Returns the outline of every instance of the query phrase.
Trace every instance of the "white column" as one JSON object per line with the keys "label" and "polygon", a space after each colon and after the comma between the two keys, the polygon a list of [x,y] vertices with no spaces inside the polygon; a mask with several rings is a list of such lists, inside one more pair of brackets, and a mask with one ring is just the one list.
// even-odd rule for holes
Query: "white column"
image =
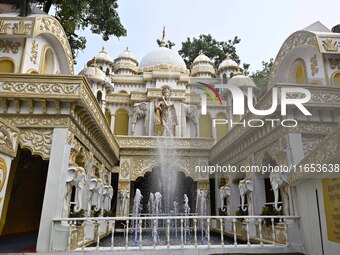
{"label": "white column", "polygon": [[112,113],[111,116],[111,124],[110,129],[111,127],[111,132],[114,133],[115,118],[116,117],[114,113]]}
{"label": "white column", "polygon": [[62,216],[63,202],[65,191],[66,174],[69,160],[71,145],[67,144],[68,128],[55,128],[53,134],[52,145],[51,150],[45,191],[39,231],[37,243],[37,251],[41,252],[45,252],[49,251],[52,222],[53,218],[59,218]]}

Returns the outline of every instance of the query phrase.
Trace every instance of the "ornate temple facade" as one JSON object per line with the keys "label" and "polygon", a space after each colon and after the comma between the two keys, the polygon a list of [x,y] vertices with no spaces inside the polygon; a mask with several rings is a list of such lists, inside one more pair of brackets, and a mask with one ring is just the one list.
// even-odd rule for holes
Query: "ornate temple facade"
{"label": "ornate temple facade", "polygon": [[[164,34],[160,46],[145,55],[139,62],[128,48],[114,59],[102,48],[78,75],[74,75],[72,53],[63,29],[55,18],[40,13],[21,18],[15,13],[2,13],[0,20],[0,236],[38,230],[37,251],[76,249],[72,227],[65,219],[69,217],[101,217],[105,216],[128,217],[132,212],[136,187],[142,187],[151,174],[161,167],[161,154],[177,162],[174,166],[182,179],[189,178],[190,189],[195,190],[189,198],[194,212],[196,189],[203,191],[207,201],[208,215],[235,215],[241,212],[250,216],[263,215],[263,208],[274,208],[280,215],[300,218],[291,222],[281,240],[308,254],[337,254],[340,239],[331,203],[339,204],[339,198],[329,198],[338,191],[331,188],[338,182],[339,172],[310,173],[294,171],[271,173],[262,171],[245,173],[240,171],[217,173],[201,170],[211,166],[235,166],[238,170],[245,166],[309,166],[313,164],[321,164],[328,168],[340,166],[340,134],[339,130],[340,102],[340,34],[332,32],[318,22],[289,36],[283,44],[275,60],[267,92],[260,98],[259,90],[251,79],[243,74],[235,61],[228,57],[215,69],[212,61],[201,51],[189,69],[178,53],[165,47]],[[271,107],[274,88],[303,88],[310,91],[312,97],[305,105],[312,115],[306,116],[292,105],[288,106],[286,117],[280,114],[280,107],[268,116],[255,116],[247,107],[244,114],[233,115],[233,98],[228,86],[234,86],[244,93],[245,101],[252,102],[256,109],[267,109]],[[222,98],[220,104],[205,95],[204,85],[212,85]],[[252,119],[260,120],[275,119],[275,123],[255,128],[245,124]],[[299,124],[291,128],[280,125],[284,119],[295,119]],[[288,92],[287,99],[301,98],[300,92]],[[111,231],[100,225],[96,231],[105,234]],[[83,246],[90,227],[83,227]],[[202,115],[203,99],[207,101],[206,113]],[[224,121],[224,125],[214,125],[216,119]],[[252,96],[246,93],[253,90]]]}

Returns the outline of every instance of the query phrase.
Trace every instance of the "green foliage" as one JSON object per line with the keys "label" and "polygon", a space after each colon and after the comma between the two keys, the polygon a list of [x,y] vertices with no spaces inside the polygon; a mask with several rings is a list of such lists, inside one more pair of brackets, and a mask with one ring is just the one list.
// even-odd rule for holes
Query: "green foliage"
{"label": "green foliage", "polygon": [[219,65],[225,58],[226,53],[228,53],[232,59],[238,63],[240,63],[240,59],[236,52],[236,46],[241,40],[236,36],[233,40],[223,41],[218,41],[211,36],[210,34],[206,35],[201,34],[198,38],[193,37],[191,40],[188,36],[186,41],[182,42],[182,47],[179,53],[184,60],[189,69],[194,60],[199,54],[200,50],[203,50],[205,55],[209,57],[213,62],[216,68],[219,66]]}
{"label": "green foliage", "polygon": [[[107,41],[111,35],[119,37],[126,36],[127,32],[123,25],[121,23],[117,10],[118,7],[117,0],[76,0],[72,1],[66,0],[35,0],[37,7],[41,8],[44,12],[49,13],[53,6],[55,7],[55,11],[52,15],[58,20],[63,27],[68,38],[72,51],[73,57],[76,57],[79,50],[85,49],[86,43],[86,38],[77,34],[78,30],[82,30],[89,27],[92,32],[102,36],[103,40]],[[1,2],[17,4],[17,7],[20,0],[6,0]]]}
{"label": "green foliage", "polygon": [[250,75],[250,78],[252,78],[254,82],[257,86],[259,88],[265,92],[267,89],[267,85],[269,80],[272,67],[274,62],[273,58],[270,58],[269,62],[262,61],[263,70],[258,70]]}
{"label": "green foliage", "polygon": [[106,217],[114,217],[114,215],[113,211],[110,211],[104,210],[103,216]]}
{"label": "green foliage", "polygon": [[99,217],[100,215],[100,209],[99,211],[91,210],[90,213],[90,217]]}
{"label": "green foliage", "polygon": [[80,218],[85,217],[85,213],[84,209],[82,209],[78,212],[70,211],[69,213],[69,217],[72,218]]}
{"label": "green foliage", "polygon": [[[175,46],[175,43],[170,41],[169,39],[165,44],[166,49],[167,48],[172,49],[173,46]],[[157,39],[157,43],[160,47],[161,46],[161,42],[163,42],[159,39]]]}
{"label": "green foliage", "polygon": [[223,212],[221,208],[218,208],[219,214],[221,216],[228,216],[226,208],[225,209]]}

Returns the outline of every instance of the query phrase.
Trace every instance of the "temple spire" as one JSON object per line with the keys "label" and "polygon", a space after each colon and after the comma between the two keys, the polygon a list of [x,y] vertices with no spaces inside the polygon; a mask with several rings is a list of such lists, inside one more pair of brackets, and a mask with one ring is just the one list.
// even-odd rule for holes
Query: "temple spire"
{"label": "temple spire", "polygon": [[165,47],[165,43],[166,45],[165,40],[165,34],[166,36],[165,30],[165,26],[163,26],[162,38],[161,42],[160,47]]}

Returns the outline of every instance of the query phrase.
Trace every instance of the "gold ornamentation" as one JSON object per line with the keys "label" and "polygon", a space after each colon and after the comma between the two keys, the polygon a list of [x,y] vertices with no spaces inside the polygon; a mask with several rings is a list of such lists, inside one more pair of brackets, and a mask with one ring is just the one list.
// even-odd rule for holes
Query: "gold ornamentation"
{"label": "gold ornamentation", "polygon": [[39,93],[52,94],[78,94],[80,85],[78,84],[74,85],[70,84],[46,83],[28,83],[30,82],[24,83],[9,82],[5,82],[1,84],[0,85],[0,90],[11,92],[31,93],[35,94]]}
{"label": "gold ornamentation", "polygon": [[27,23],[26,23],[22,20],[20,21],[18,22],[20,23],[15,23],[13,26],[13,33],[17,35],[29,35],[30,33],[31,28],[31,24]]}
{"label": "gold ornamentation", "polygon": [[5,21],[6,20],[1,20],[0,23],[0,34],[8,34],[10,28],[10,24]]}
{"label": "gold ornamentation", "polygon": [[129,177],[129,171],[130,173],[129,166],[129,162],[126,160],[122,162],[120,169],[120,173],[121,177],[120,175],[121,178],[119,179],[125,179]]}
{"label": "gold ornamentation", "polygon": [[[19,127],[67,127],[68,123],[68,117],[62,116],[57,117],[53,116],[45,116],[43,117],[31,115],[25,116],[20,115],[22,116],[6,116],[6,120],[13,125]],[[3,117],[4,115],[0,116]]]}
{"label": "gold ornamentation", "polygon": [[312,76],[316,76],[314,75],[317,74],[319,69],[318,68],[317,56],[315,53],[314,56],[310,58],[311,67],[312,75]]}
{"label": "gold ornamentation", "polygon": [[338,68],[336,69],[340,70],[340,59],[336,59],[330,58],[329,61],[330,64],[330,68],[334,70],[334,69]]}
{"label": "gold ornamentation", "polygon": [[38,34],[42,32],[47,32],[53,34],[61,43],[64,49],[68,62],[69,69],[71,74],[73,74],[74,70],[73,63],[73,59],[71,49],[68,40],[64,31],[64,30],[60,24],[55,18],[51,17],[43,17],[43,18],[36,20],[38,21],[36,27],[36,34]]}
{"label": "gold ornamentation", "polygon": [[10,156],[15,157],[17,148],[17,139],[19,132],[19,130],[15,127],[8,123],[3,120],[0,120],[0,151]]}
{"label": "gold ornamentation", "polygon": [[23,148],[27,148],[31,150],[32,154],[39,155],[44,159],[49,159],[51,147],[52,145],[52,140],[53,130],[51,129],[24,129],[21,131],[20,138],[20,143]]}
{"label": "gold ornamentation", "polygon": [[189,74],[189,70],[188,69],[180,68],[182,67],[173,66],[165,64],[159,64],[161,65],[149,66],[151,67],[146,67],[139,69],[139,72],[149,72],[158,71],[175,72],[180,72],[185,74]]}
{"label": "gold ornamentation", "polygon": [[338,47],[337,43],[339,42],[335,41],[331,40],[333,39],[328,38],[327,39],[322,41],[322,45],[326,51],[334,52],[338,51]]}
{"label": "gold ornamentation", "polygon": [[7,174],[7,166],[4,158],[2,157],[0,157],[0,192],[1,192],[4,186],[6,180]]}
{"label": "gold ornamentation", "polygon": [[37,41],[33,40],[32,43],[31,52],[30,61],[34,63],[35,65],[37,62],[38,46],[38,43],[35,42]]}
{"label": "gold ornamentation", "polygon": [[17,54],[21,45],[21,43],[19,42],[10,41],[6,40],[7,41],[3,40],[0,39],[0,52],[2,51],[4,53],[8,53],[12,52],[13,54]]}

